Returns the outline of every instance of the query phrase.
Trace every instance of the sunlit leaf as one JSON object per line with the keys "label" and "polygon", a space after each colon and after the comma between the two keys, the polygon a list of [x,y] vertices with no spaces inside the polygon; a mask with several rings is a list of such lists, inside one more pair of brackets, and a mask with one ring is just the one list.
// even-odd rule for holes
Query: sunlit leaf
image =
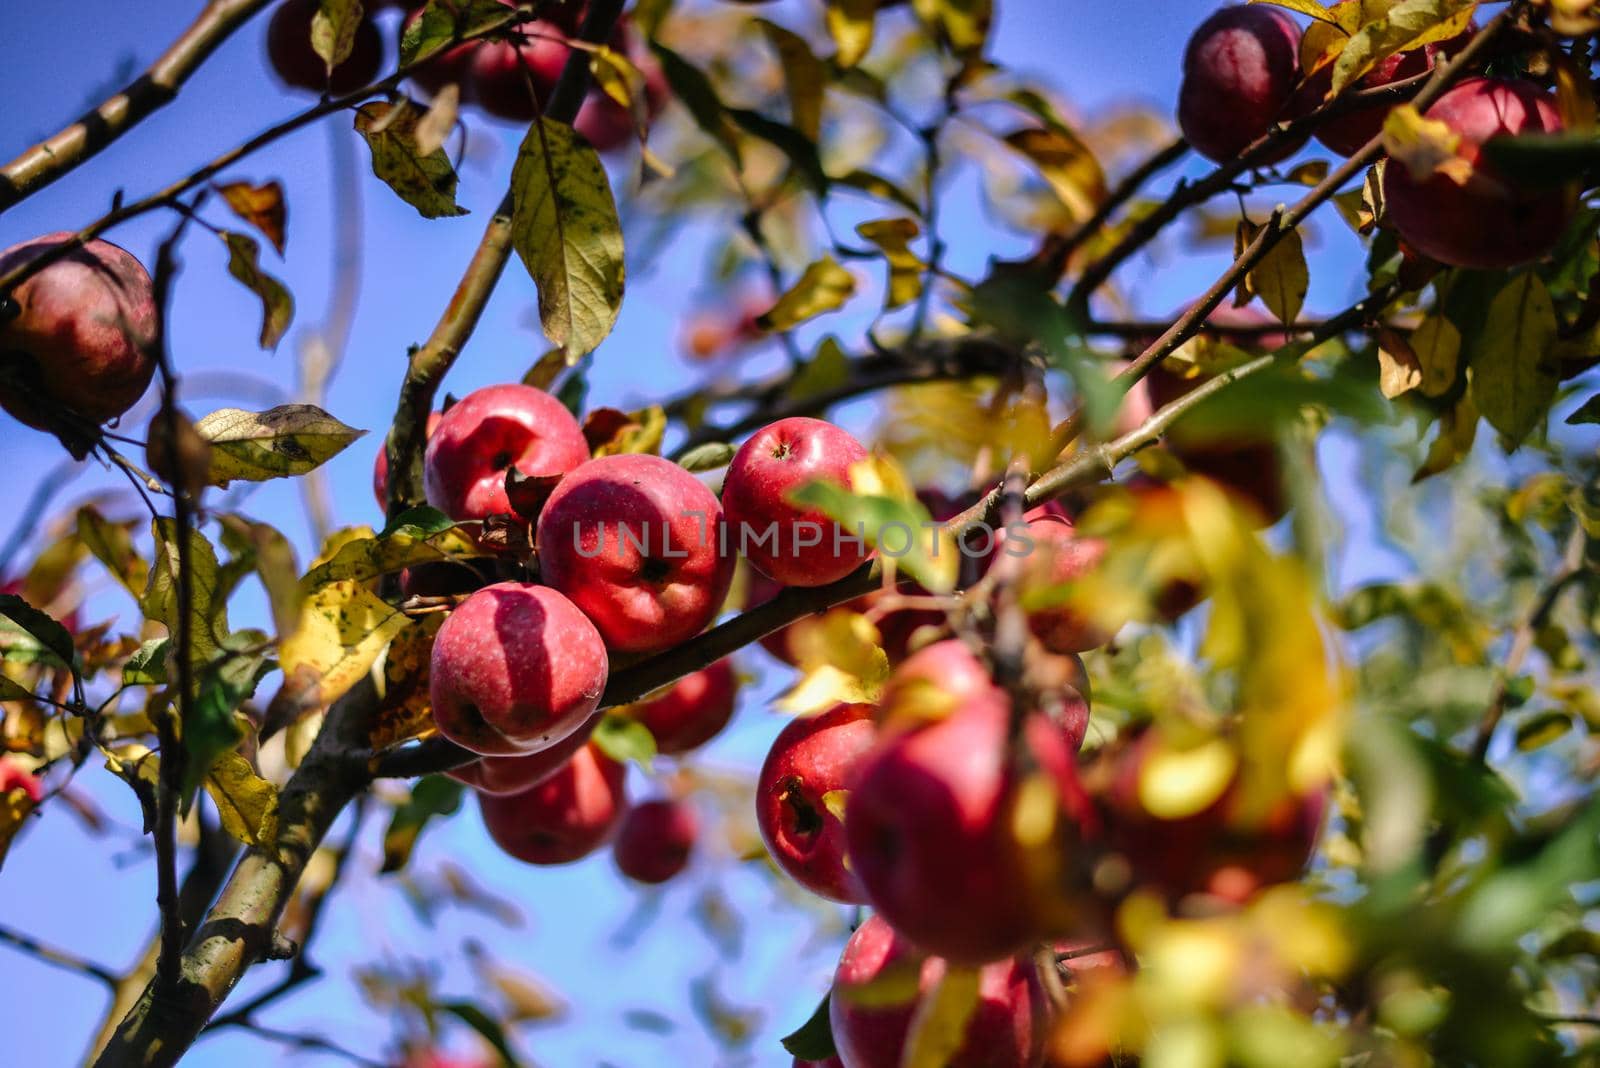
{"label": "sunlit leaf", "polygon": [[758,318],[757,322],[763,330],[784,331],[823,314],[837,310],[855,293],[855,279],[850,272],[830,256],[809,265],[795,284],[779,298],[774,306]]}
{"label": "sunlit leaf", "polygon": [[918,1001],[911,1017],[905,1047],[900,1060],[901,1068],[941,1068],[948,1065],[965,1044],[968,1023],[979,1004],[979,970],[947,964],[943,973],[933,985]]}
{"label": "sunlit leaf", "polygon": [[[403,97],[396,102],[376,101],[364,105],[356,110],[355,127],[369,146],[374,174],[424,218],[454,217],[468,213],[456,202],[457,174],[441,144],[424,151],[423,134],[428,141],[435,141],[436,129],[420,129],[430,113]],[[438,116],[431,125],[437,126]]]}
{"label": "sunlit leaf", "polygon": [[722,442],[708,442],[690,450],[678,459],[679,465],[692,473],[700,473],[725,467],[732,459],[736,451],[732,445]]}
{"label": "sunlit leaf", "polygon": [[1074,219],[1086,219],[1105,196],[1104,176],[1099,164],[1087,146],[1064,127],[1042,129],[1031,127],[1019,129],[1004,136],[1003,141],[1034,164]]}
{"label": "sunlit leaf", "polygon": [[471,558],[482,553],[476,542],[446,518],[442,527],[408,520],[418,518],[409,512],[397,517],[396,522],[378,535],[357,536],[345,542],[327,559],[310,570],[300,581],[302,590],[308,592],[333,582],[346,581],[364,582],[417,565],[445,560]]}
{"label": "sunlit leaf", "polygon": [[318,8],[311,20],[310,40],[314,52],[324,60],[325,66],[330,73],[346,61],[351,54],[358,29],[364,17],[362,0],[319,0]]}
{"label": "sunlit leaf", "polygon": [[235,751],[222,755],[213,765],[204,785],[217,809],[224,831],[246,846],[270,849],[276,845],[278,830],[278,793],[276,788],[258,775],[248,760]]}
{"label": "sunlit leaf", "polygon": [[261,232],[282,256],[285,249],[285,232],[287,208],[281,184],[276,180],[260,185],[239,181],[218,186],[218,191],[234,214]]}
{"label": "sunlit leaf", "polygon": [[825,11],[827,29],[836,46],[834,60],[841,68],[854,68],[870,51],[873,43],[878,0],[828,0]]}
{"label": "sunlit leaf", "polygon": [[1551,357],[1558,325],[1549,293],[1540,277],[1530,272],[1516,276],[1492,299],[1481,337],[1475,343],[1471,359],[1471,389],[1473,401],[1486,420],[1515,444],[1545,422],[1559,383],[1559,375]]}
{"label": "sunlit leaf", "polygon": [[265,349],[274,349],[292,321],[294,306],[292,296],[280,281],[259,269],[259,244],[246,234],[222,230],[220,237],[228,247],[230,255],[228,269],[231,275],[258,296],[262,302],[263,316],[259,339],[260,346]]}
{"label": "sunlit leaf", "polygon": [[755,21],[779,56],[789,98],[791,123],[796,130],[814,142],[820,134],[823,105],[823,95],[827,74],[825,66],[817,59],[805,39],[785,28],[765,19]]}
{"label": "sunlit leaf", "polygon": [[620,763],[636,763],[647,771],[652,769],[657,750],[655,739],[650,731],[642,722],[629,716],[612,713],[602,717],[592,736],[593,744],[610,758]]}
{"label": "sunlit leaf", "polygon": [[1461,136],[1443,121],[1424,117],[1411,104],[1401,104],[1390,110],[1383,127],[1383,146],[1391,161],[1388,165],[1403,165],[1414,181],[1421,182],[1440,173],[1458,183],[1466,182],[1473,174],[1471,163],[1457,153]]}
{"label": "sunlit leaf", "polygon": [[1420,366],[1421,372],[1420,388],[1425,396],[1440,397],[1452,388],[1457,377],[1461,344],[1461,333],[1447,318],[1437,315],[1424,320],[1412,333],[1408,343]]}
{"label": "sunlit leaf", "polygon": [[333,458],[366,432],[348,426],[312,404],[287,404],[261,412],[251,412],[233,408],[218,409],[195,423],[196,432],[211,445],[209,481],[224,487],[232,480],[259,481],[305,474]]}
{"label": "sunlit leaf", "polygon": [[889,276],[885,304],[888,309],[900,307],[916,299],[922,289],[921,272],[926,268],[922,259],[909,248],[909,243],[920,234],[920,228],[915,220],[907,218],[894,218],[857,224],[856,230],[859,235],[879,248],[889,265]]}
{"label": "sunlit leaf", "polygon": [[269,709],[269,723],[287,724],[312,711],[326,707],[366,675],[387,644],[408,624],[409,618],[354,579],[326,583],[305,596],[297,629],[281,641],[280,654],[285,680]]}
{"label": "sunlit leaf", "polygon": [[1273,314],[1284,324],[1293,324],[1302,310],[1309,285],[1308,267],[1298,229],[1287,229],[1249,272],[1249,285]]}
{"label": "sunlit leaf", "polygon": [[1477,0],[1402,0],[1381,17],[1366,24],[1353,35],[1341,52],[1333,67],[1332,92],[1337,93],[1358,80],[1385,58],[1394,54],[1456,37],[1467,29],[1477,8]]}

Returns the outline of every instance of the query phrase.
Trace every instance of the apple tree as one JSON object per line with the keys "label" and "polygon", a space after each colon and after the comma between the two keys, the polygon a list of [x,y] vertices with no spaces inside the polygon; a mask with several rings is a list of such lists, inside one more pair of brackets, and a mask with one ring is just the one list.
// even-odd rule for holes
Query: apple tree
{"label": "apple tree", "polygon": [[[389,1037],[381,1050],[275,1025],[282,1001],[340,978],[317,965],[324,908],[355,877],[423,912],[469,905],[504,923],[502,902],[456,867],[422,871],[418,839],[465,820],[526,869],[515,898],[542,913],[541,869],[607,854],[631,888],[752,878],[817,935],[833,977],[745,1013],[708,987],[694,995],[728,1062],[861,1068],[1588,1063],[1600,1052],[1600,806],[1595,797],[1600,424],[1600,177],[1593,0],[1255,0],[1200,14],[1181,53],[1138,58],[1182,73],[1176,100],[1107,117],[1081,107],[995,50],[993,0],[681,0],[211,0],[155,63],[89,113],[0,166],[0,215],[59,181],[117,193],[102,214],[60,219],[0,254],[0,398],[7,440],[50,435],[64,466],[30,473],[0,565],[0,851],[10,887],[50,888],[26,844],[94,814],[85,783],[111,784],[140,820],[137,865],[108,893],[149,903],[150,946],[126,972],[0,921],[0,944],[105,987],[104,1025],[80,1039],[94,1065],[169,1065],[222,1031],[354,1063],[443,1067],[468,1042],[488,1065],[539,1055],[523,1026],[553,1013],[549,995],[489,963],[488,934],[422,951],[477,961],[482,989],[451,996],[422,971],[374,958],[354,978]],[[392,196],[432,227],[481,227],[482,237],[379,378],[387,422],[369,428],[374,502],[330,498],[327,467],[360,439],[325,387],[361,320],[327,329],[276,402],[202,409],[174,300],[195,280],[184,253],[215,237],[260,315],[240,344],[275,350],[295,323],[296,295],[277,274],[300,178],[256,169],[266,149],[316,123],[371,166],[335,182]],[[103,164],[239,34],[255,34],[284,117],[188,172],[112,174]],[[672,308],[685,365],[616,344],[632,271],[644,262],[706,295]],[[540,337],[481,386],[450,393],[490,299],[531,283]],[[1140,284],[1206,242],[1231,244],[1224,268],[1157,309]],[[515,155],[492,161],[499,204],[462,204],[459,180],[483,128],[514,135]],[[732,725],[765,723],[764,761],[716,762],[702,751]],[[249,494],[264,483],[296,486],[310,536]],[[608,364],[627,367],[636,395],[610,407],[590,387]],[[708,927],[772,906],[707,893]],[[137,253],[113,243],[136,220],[159,222],[163,238]],[[361,236],[331,234],[337,287]],[[62,482],[86,471],[101,489],[70,500]]]}

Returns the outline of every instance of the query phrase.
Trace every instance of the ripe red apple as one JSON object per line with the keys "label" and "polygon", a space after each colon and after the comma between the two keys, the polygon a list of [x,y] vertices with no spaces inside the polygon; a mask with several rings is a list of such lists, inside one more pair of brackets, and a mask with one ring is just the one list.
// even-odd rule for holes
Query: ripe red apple
{"label": "ripe red apple", "polygon": [[588,460],[589,450],[578,422],[560,402],[545,392],[518,383],[485,387],[467,395],[444,413],[429,439],[424,461],[424,480],[428,503],[457,520],[477,520],[514,511],[505,490],[506,471],[513,466],[527,476],[563,475]]}
{"label": "ripe red apple", "polygon": [[821,1061],[794,1059],[792,1068],[844,1068],[843,1063],[837,1056],[833,1056]]}
{"label": "ripe red apple", "polygon": [[541,510],[536,536],[541,579],[570,597],[591,618],[611,649],[645,653],[674,645],[700,632],[718,613],[731,583],[735,561],[731,552],[724,552],[723,510],[715,495],[685,469],[655,455],[629,454],[597,458],[574,469],[562,479]]}
{"label": "ripe red apple", "polygon": [[1504,269],[1540,260],[1554,248],[1572,215],[1573,203],[1565,189],[1525,189],[1509,186],[1482,155],[1483,143],[1498,136],[1559,131],[1563,125],[1552,96],[1537,85],[1525,80],[1477,78],[1458,83],[1429,108],[1425,117],[1446,124],[1460,139],[1456,154],[1472,165],[1473,173],[1464,185],[1441,173],[1417,179],[1397,160],[1385,166],[1383,187],[1386,216],[1410,248],[1442,263],[1469,268]]}
{"label": "ripe red apple", "polygon": [[1160,738],[1151,730],[1107,758],[1111,763],[1110,783],[1096,792],[1096,801],[1104,818],[1108,847],[1128,861],[1135,884],[1161,892],[1174,902],[1190,894],[1206,894],[1238,905],[1262,888],[1295,879],[1304,869],[1315,848],[1327,805],[1326,791],[1287,797],[1257,820],[1247,820],[1237,780],[1206,808],[1189,816],[1167,820],[1148,811],[1140,800],[1140,777]]}
{"label": "ripe red apple", "polygon": [[21,790],[35,806],[42,801],[44,792],[42,783],[38,776],[25,770],[8,756],[0,755],[0,796],[15,790]]}
{"label": "ripe red apple", "polygon": [[282,0],[274,12],[267,29],[267,52],[270,63],[280,80],[289,86],[321,93],[325,90],[335,95],[350,93],[375,80],[382,66],[384,49],[381,35],[372,18],[363,18],[358,25],[350,54],[330,75],[322,58],[317,55],[311,44],[311,22],[319,7],[319,0]]}
{"label": "ripe red apple", "polygon": [[1044,603],[1036,606],[1027,605],[1030,592],[1047,602],[1058,602],[1062,599],[1053,593],[1054,588],[1082,580],[1099,566],[1108,548],[1103,540],[1079,535],[1071,521],[1063,516],[1036,511],[1029,512],[1021,530],[1001,533],[998,539],[1001,546],[993,559],[999,561],[1016,554],[1018,590],[1027,612],[1029,627],[1046,649],[1061,654],[1077,653],[1103,645],[1113,636],[1102,621],[1091,618],[1071,603]]}
{"label": "ripe red apple", "polygon": [[[149,348],[155,336],[158,313],[149,276],[139,261],[119,246],[94,239],[23,282],[9,295],[20,311],[13,319],[0,316],[0,406],[29,427],[46,428],[54,409],[65,409],[93,424],[103,423],[123,415],[145,392],[157,365]],[[0,251],[0,273],[9,272],[72,237],[58,231]]]}
{"label": "ripe red apple", "polygon": [[849,487],[851,466],[867,458],[866,449],[848,432],[818,419],[795,417],[777,421],[761,429],[739,449],[728,469],[722,493],[733,545],[766,575],[785,585],[811,587],[835,582],[853,571],[872,555],[855,531],[845,531],[819,511],[794,504],[787,498],[790,492],[813,481],[824,480]]}
{"label": "ripe red apple", "polygon": [[[1300,29],[1284,11],[1259,5],[1229,5],[1217,11],[1196,29],[1185,51],[1177,119],[1185,137],[1198,152],[1216,162],[1229,162],[1283,119],[1298,80]],[[1288,157],[1304,142],[1287,143],[1260,163],[1272,163]]]}
{"label": "ripe red apple", "polygon": [[[917,966],[918,949],[879,915],[870,916],[848,941],[836,971],[829,1011],[832,1034],[841,1063],[847,1068],[899,1068],[918,1000],[936,985],[946,970],[947,962],[934,955],[920,962],[918,998],[901,1005],[869,1007],[851,1002],[850,990],[869,985],[894,969]],[[1041,1064],[1048,1012],[1044,991],[1032,961],[1006,958],[986,965],[979,971],[979,997],[966,1026],[964,1041],[946,1064],[951,1068],[1029,1068]],[[938,886],[929,886],[928,893],[939,894]]]}
{"label": "ripe red apple", "polygon": [[[386,441],[380,441],[375,458],[372,478],[374,495],[381,510],[387,508],[388,500],[388,462]],[[439,411],[432,411],[428,416],[425,429],[425,437],[430,440],[444,414]]]}
{"label": "ripe red apple", "polygon": [[502,119],[525,124],[537,118],[555,87],[571,50],[559,38],[566,35],[555,23],[532,19],[520,28],[529,36],[521,41],[489,41],[482,44],[471,57],[469,74],[474,99],[489,114]]}
{"label": "ripe red apple", "polygon": [[559,592],[543,586],[504,581],[477,591],[450,614],[435,638],[431,657],[430,696],[435,721],[441,734],[475,753],[493,756],[520,755],[553,747],[583,726],[595,712],[608,677],[608,661],[601,637],[587,617]]}
{"label": "ripe red apple", "polygon": [[1008,750],[1010,704],[997,689],[968,700],[942,718],[916,729],[888,735],[857,767],[847,803],[845,825],[849,856],[870,904],[898,930],[928,952],[965,964],[981,964],[1020,952],[1036,935],[1025,872],[1009,819],[1016,775]]}
{"label": "ripe red apple", "polygon": [[[460,43],[437,53],[411,72],[410,79],[426,92],[430,97],[438,94],[446,85],[455,84],[459,87],[462,101],[471,99],[474,86],[469,74],[473,59],[482,42],[474,40]],[[404,28],[409,29],[421,16],[420,4],[417,9],[405,19]]]}
{"label": "ripe red apple", "polygon": [[575,753],[587,743],[601,717],[601,713],[596,713],[569,735],[548,748],[528,754],[512,756],[487,756],[446,773],[451,777],[485,794],[504,796],[523,792],[546,780],[562,768]]}
{"label": "ripe red apple", "polygon": [[624,818],[613,847],[614,856],[621,873],[636,881],[651,885],[663,883],[678,875],[688,864],[699,829],[696,814],[686,802],[668,799],[656,799],[633,806]]}
{"label": "ripe red apple", "polygon": [[[971,703],[997,696],[997,690],[988,670],[960,639],[950,639],[927,646],[908,657],[893,673],[883,688],[879,703],[885,714],[892,717],[907,711],[930,714],[931,719]],[[921,723],[894,722],[892,718],[885,725],[892,728],[917,726]]]}
{"label": "ripe red apple", "polygon": [[858,904],[866,901],[860,882],[848,863],[845,827],[826,798],[834,793],[840,801],[851,785],[855,769],[879,735],[873,720],[874,707],[866,704],[839,704],[817,715],[792,719],[779,733],[763,764],[756,786],[756,815],[761,835],[777,865],[808,890],[831,900]]}
{"label": "ripe red apple", "polygon": [[664,692],[638,705],[631,714],[651,732],[660,754],[676,755],[688,752],[706,743],[726,726],[734,712],[738,687],[738,677],[731,659],[724,659],[680,679]]}
{"label": "ripe red apple", "polygon": [[573,862],[593,852],[610,838],[626,810],[624,784],[626,767],[604,755],[591,743],[579,749],[556,773],[530,789],[510,796],[478,795],[481,815],[490,836],[505,853],[530,864],[553,865]]}
{"label": "ripe red apple", "polygon": [[[623,147],[635,139],[636,131],[632,112],[597,87],[591,89],[574,120],[574,128],[599,152],[603,154]],[[626,51],[643,77],[643,98],[647,120],[655,119],[670,96],[670,90],[663,71],[651,53],[637,46],[634,36],[622,23],[611,44],[611,48]]]}

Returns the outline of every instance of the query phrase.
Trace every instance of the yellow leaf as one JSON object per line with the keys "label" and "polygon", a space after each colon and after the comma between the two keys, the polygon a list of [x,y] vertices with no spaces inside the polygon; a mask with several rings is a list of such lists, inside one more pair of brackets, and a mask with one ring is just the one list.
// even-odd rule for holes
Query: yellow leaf
{"label": "yellow leaf", "polygon": [[789,30],[765,19],[755,19],[756,23],[778,53],[789,98],[791,125],[809,140],[816,141],[820,133],[827,71],[803,38]]}
{"label": "yellow leaf", "polygon": [[1301,238],[1297,229],[1287,229],[1275,244],[1249,272],[1249,286],[1280,321],[1286,324],[1293,324],[1303,307],[1309,284],[1308,269]]}
{"label": "yellow leaf", "polygon": [[1199,813],[1215,802],[1232,782],[1238,767],[1238,754],[1225,739],[1216,738],[1189,749],[1181,749],[1167,745],[1154,749],[1141,766],[1138,793],[1142,808],[1160,819],[1180,819]]}
{"label": "yellow leaf", "polygon": [[1336,17],[1322,4],[1316,0],[1249,0],[1250,3],[1266,3],[1303,14],[1313,19],[1333,25],[1338,25]]}
{"label": "yellow leaf", "polygon": [[1455,407],[1440,415],[1438,432],[1422,465],[1411,478],[1414,483],[1454,467],[1471,452],[1479,416],[1469,392],[1463,394]]}
{"label": "yellow leaf", "polygon": [[256,482],[308,473],[340,453],[366,432],[349,427],[312,404],[287,404],[258,413],[232,408],[216,410],[195,423],[194,429],[211,447],[208,481],[222,487],[235,480]]}
{"label": "yellow leaf", "polygon": [[828,31],[836,46],[835,60],[841,68],[851,69],[869,53],[873,41],[878,0],[828,0],[826,7],[826,20]]}
{"label": "yellow leaf", "polygon": [[1423,377],[1418,357],[1407,340],[1394,330],[1383,327],[1378,333],[1379,345],[1378,355],[1380,392],[1387,398],[1392,399],[1421,385]]}
{"label": "yellow leaf", "polygon": [[651,406],[628,414],[628,422],[619,428],[611,438],[594,449],[595,457],[633,453],[658,453],[664,435],[667,419],[661,406]]}
{"label": "yellow leaf", "polygon": [[270,849],[276,844],[278,831],[278,793],[276,787],[259,776],[246,758],[237,751],[228,751],[216,759],[205,782],[205,787],[217,808],[223,829],[238,841],[250,847]]}
{"label": "yellow leaf", "polygon": [[440,612],[415,619],[394,638],[385,654],[378,696],[378,708],[368,728],[368,740],[372,748],[382,750],[422,736],[434,730],[429,692],[428,674],[434,637],[446,617]]}
{"label": "yellow leaf", "polygon": [[286,682],[273,701],[272,716],[280,722],[291,722],[307,712],[330,705],[369,671],[385,647],[409,622],[406,616],[352,579],[330,583],[309,594],[302,605],[299,626],[280,646],[280,659]]}
{"label": "yellow leaf", "polygon": [[1551,357],[1559,326],[1545,282],[1529,271],[1512,278],[1491,301],[1480,341],[1475,345],[1471,365],[1471,393],[1477,409],[1494,428],[1516,444],[1545,422],[1559,385],[1559,374]]}
{"label": "yellow leaf", "polygon": [[881,646],[877,628],[863,615],[845,608],[835,608],[820,617],[809,617],[793,624],[788,632],[790,649],[802,674],[800,681],[776,701],[778,709],[795,714],[810,714],[822,711],[839,703],[876,703],[890,672],[887,656]]}
{"label": "yellow leaf", "polygon": [[1088,218],[1106,195],[1104,174],[1097,160],[1085,144],[1064,127],[1022,128],[1003,137],[1006,144],[1029,159],[1039,170],[1052,190],[1077,222]]}
{"label": "yellow leaf", "polygon": [[1385,121],[1383,129],[1383,145],[1391,160],[1405,166],[1413,180],[1420,182],[1440,173],[1458,183],[1464,183],[1471,178],[1473,171],[1470,163],[1456,153],[1461,139],[1445,122],[1424,118],[1411,104],[1401,104],[1391,110]]}
{"label": "yellow leaf", "polygon": [[857,224],[856,230],[859,235],[879,248],[889,265],[889,277],[885,302],[886,309],[893,309],[909,303],[919,295],[922,283],[921,274],[925,266],[920,257],[909,248],[909,242],[920,234],[920,228],[914,219],[906,218],[894,218]]}
{"label": "yellow leaf", "polygon": [[1414,330],[1410,339],[1410,346],[1421,368],[1421,391],[1428,397],[1442,396],[1454,385],[1457,374],[1461,344],[1461,336],[1458,329],[1445,317],[1436,315],[1428,318]]}
{"label": "yellow leaf", "polygon": [[1334,63],[1332,89],[1334,95],[1353,84],[1384,59],[1394,54],[1456,37],[1469,27],[1477,6],[1476,0],[1402,0],[1381,17],[1365,24],[1351,37]]}
{"label": "yellow leaf", "polygon": [[625,276],[622,233],[608,177],[595,150],[575,136],[572,127],[542,117],[532,125],[522,143],[512,175],[512,244],[538,288],[540,318],[546,338],[566,351],[569,364],[600,345],[615,324],[623,296]]}
{"label": "yellow leaf", "polygon": [[781,296],[772,308],[757,319],[758,324],[763,330],[784,331],[818,316],[839,309],[855,293],[855,280],[852,274],[830,256],[809,265],[794,286]]}
{"label": "yellow leaf", "polygon": [[934,984],[918,1001],[912,1015],[900,1063],[901,1068],[945,1068],[965,1043],[968,1023],[977,1007],[979,993],[979,973],[977,969],[959,967],[947,964],[943,973]]}

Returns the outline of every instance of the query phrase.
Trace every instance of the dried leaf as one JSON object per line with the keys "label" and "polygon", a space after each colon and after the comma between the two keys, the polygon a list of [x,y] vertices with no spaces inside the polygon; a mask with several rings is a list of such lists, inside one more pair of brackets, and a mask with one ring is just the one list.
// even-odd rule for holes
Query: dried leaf
{"label": "dried leaf", "polygon": [[285,250],[286,205],[281,184],[275,180],[258,186],[244,181],[229,183],[218,187],[218,191],[235,215],[261,232],[282,256]]}

